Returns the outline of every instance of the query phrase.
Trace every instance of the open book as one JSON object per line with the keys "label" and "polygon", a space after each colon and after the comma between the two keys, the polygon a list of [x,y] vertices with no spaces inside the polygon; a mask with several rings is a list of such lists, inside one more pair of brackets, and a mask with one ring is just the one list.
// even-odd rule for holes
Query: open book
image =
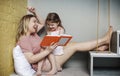
{"label": "open book", "polygon": [[50,46],[51,43],[54,42],[56,43],[57,42],[59,46],[64,46],[71,40],[72,36],[70,35],[65,35],[67,34],[63,35],[65,34],[61,35],[56,35],[54,36],[50,35],[46,35],[43,39],[40,44],[40,46]]}

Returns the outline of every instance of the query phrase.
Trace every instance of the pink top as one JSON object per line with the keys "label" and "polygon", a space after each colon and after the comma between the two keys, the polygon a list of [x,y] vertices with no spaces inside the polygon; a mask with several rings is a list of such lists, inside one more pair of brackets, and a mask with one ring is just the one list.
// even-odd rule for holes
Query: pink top
{"label": "pink top", "polygon": [[25,36],[21,37],[18,43],[17,43],[21,48],[23,53],[26,52],[33,52],[31,53],[35,54],[39,53],[41,49],[40,44],[41,40],[39,36],[36,34],[29,36]]}
{"label": "pink top", "polygon": [[[41,49],[40,44],[41,40],[39,36],[36,34],[29,36],[25,36],[21,37],[17,44],[21,47],[23,53],[26,52],[33,52],[31,53],[35,54],[39,53]],[[37,65],[37,63],[33,63],[35,64],[32,64],[33,69],[36,70],[37,70],[38,63]]]}

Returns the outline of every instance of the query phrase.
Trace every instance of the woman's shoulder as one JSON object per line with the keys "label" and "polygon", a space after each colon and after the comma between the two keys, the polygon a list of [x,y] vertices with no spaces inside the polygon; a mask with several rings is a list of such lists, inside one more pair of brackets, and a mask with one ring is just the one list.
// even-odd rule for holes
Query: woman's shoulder
{"label": "woman's shoulder", "polygon": [[19,40],[19,42],[25,42],[23,43],[28,42],[29,38],[30,37],[25,36],[21,36]]}
{"label": "woman's shoulder", "polygon": [[22,36],[21,35],[20,40],[28,39],[28,37],[26,36]]}
{"label": "woman's shoulder", "polygon": [[56,30],[58,30],[60,34],[64,34],[65,33],[65,29],[62,27],[58,27],[58,29]]}

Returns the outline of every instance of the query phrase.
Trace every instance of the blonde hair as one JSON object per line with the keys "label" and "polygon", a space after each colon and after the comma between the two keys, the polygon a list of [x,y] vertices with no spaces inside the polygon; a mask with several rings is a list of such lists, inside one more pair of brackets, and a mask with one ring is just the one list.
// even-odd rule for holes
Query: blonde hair
{"label": "blonde hair", "polygon": [[34,15],[30,14],[23,16],[20,21],[18,25],[17,33],[16,38],[16,42],[18,42],[19,38],[22,36],[27,34],[28,30],[28,26],[29,22],[32,17],[36,17]]}

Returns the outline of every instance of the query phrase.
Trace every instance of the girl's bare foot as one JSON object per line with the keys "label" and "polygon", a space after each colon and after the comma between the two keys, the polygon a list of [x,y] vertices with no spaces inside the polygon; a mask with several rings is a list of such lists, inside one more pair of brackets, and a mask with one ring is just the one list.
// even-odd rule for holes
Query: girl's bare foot
{"label": "girl's bare foot", "polygon": [[111,26],[110,26],[107,33],[105,37],[106,44],[109,44],[110,42],[113,31],[113,27]]}
{"label": "girl's bare foot", "polygon": [[59,72],[63,71],[62,70],[62,67],[61,66],[57,66],[58,73]]}
{"label": "girl's bare foot", "polygon": [[57,73],[57,69],[53,69],[46,74],[48,75],[53,75]]}
{"label": "girl's bare foot", "polygon": [[47,74],[44,76],[55,76],[53,75]]}

